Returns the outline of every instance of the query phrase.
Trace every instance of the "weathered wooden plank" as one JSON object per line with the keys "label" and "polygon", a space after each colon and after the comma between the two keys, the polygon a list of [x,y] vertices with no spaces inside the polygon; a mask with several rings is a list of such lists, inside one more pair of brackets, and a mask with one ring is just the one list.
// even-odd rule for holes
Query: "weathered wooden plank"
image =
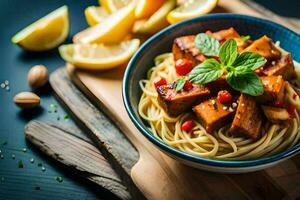
{"label": "weathered wooden plank", "polygon": [[84,138],[84,134],[79,129],[74,126],[70,127],[65,126],[61,127],[37,121],[32,121],[25,127],[25,135],[27,140],[28,140],[36,146],[44,153],[65,165],[70,169],[76,172],[81,176],[95,183],[108,190],[117,196],[122,199],[131,199],[131,195],[127,189],[123,184],[118,174],[117,175],[110,165],[88,138]]}
{"label": "weathered wooden plank", "polygon": [[126,185],[133,197],[133,198],[140,199],[144,198],[142,194],[133,182],[130,176],[131,169],[140,157],[136,149],[117,127],[112,122],[105,114],[94,106],[70,81],[65,69],[61,68],[52,73],[50,77],[50,83],[61,103],[65,104],[66,108],[70,110],[73,117],[79,126],[82,128],[93,138],[104,157],[110,162],[112,167],[117,171]]}

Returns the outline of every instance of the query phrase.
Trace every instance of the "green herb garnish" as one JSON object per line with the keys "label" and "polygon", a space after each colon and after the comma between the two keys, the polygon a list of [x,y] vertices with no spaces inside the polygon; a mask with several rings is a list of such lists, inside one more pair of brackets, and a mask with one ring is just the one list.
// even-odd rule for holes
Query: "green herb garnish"
{"label": "green herb garnish", "polygon": [[[261,79],[256,75],[254,71],[266,63],[266,59],[262,56],[258,54],[250,52],[238,53],[237,42],[233,39],[229,39],[222,45],[220,49],[218,54],[220,62],[213,58],[205,60],[205,61],[197,66],[192,70],[188,76],[188,78],[192,83],[197,84],[203,84],[211,82],[219,79],[222,75],[226,74],[226,80],[229,85],[236,90],[253,96],[257,96],[263,94],[263,85]],[[209,46],[216,46],[213,44]]]}
{"label": "green herb garnish", "polygon": [[201,33],[197,35],[195,39],[195,44],[196,46],[201,52],[202,53],[207,56],[217,56],[219,52],[220,46],[220,44],[218,40],[217,40],[213,37],[209,35],[204,33]]}
{"label": "green herb garnish", "polygon": [[250,36],[248,35],[246,36],[242,36],[240,37],[240,41],[244,43],[248,41],[250,38]]}
{"label": "green herb garnish", "polygon": [[18,168],[24,168],[23,161],[21,159],[18,163]]}
{"label": "green herb garnish", "polygon": [[64,116],[64,120],[67,120],[65,121],[69,120],[69,115],[65,114]]}
{"label": "green herb garnish", "polygon": [[183,77],[182,77],[176,81],[176,90],[179,91],[183,89],[185,83],[188,78],[185,76]]}
{"label": "green herb garnish", "polygon": [[55,180],[61,183],[62,181],[63,183],[63,178],[61,176],[57,176],[56,175]]}

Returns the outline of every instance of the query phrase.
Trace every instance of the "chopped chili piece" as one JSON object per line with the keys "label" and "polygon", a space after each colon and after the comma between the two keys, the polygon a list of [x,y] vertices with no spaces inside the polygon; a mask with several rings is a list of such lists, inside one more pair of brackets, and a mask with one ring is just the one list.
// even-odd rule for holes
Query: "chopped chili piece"
{"label": "chopped chili piece", "polygon": [[282,101],[277,100],[272,103],[272,104],[274,107],[283,108],[285,103]]}
{"label": "chopped chili piece", "polygon": [[221,104],[227,103],[231,102],[232,98],[232,95],[226,90],[222,90],[218,92],[218,94],[217,98]]}
{"label": "chopped chili piece", "polygon": [[193,84],[188,80],[187,80],[184,85],[183,89],[185,90],[183,91],[189,91],[193,89]]}
{"label": "chopped chili piece", "polygon": [[161,78],[155,81],[154,82],[155,89],[156,88],[160,86],[168,84],[167,83],[166,79],[161,77]]}
{"label": "chopped chili piece", "polygon": [[181,129],[186,132],[190,132],[195,126],[194,122],[192,120],[188,120],[186,121],[182,124]]}
{"label": "chopped chili piece", "polygon": [[184,58],[182,59],[178,59],[175,64],[175,68],[178,75],[184,76],[189,73],[192,69],[192,62],[189,60]]}
{"label": "chopped chili piece", "polygon": [[265,68],[261,67],[254,72],[259,76],[263,76],[264,74],[264,69]]}

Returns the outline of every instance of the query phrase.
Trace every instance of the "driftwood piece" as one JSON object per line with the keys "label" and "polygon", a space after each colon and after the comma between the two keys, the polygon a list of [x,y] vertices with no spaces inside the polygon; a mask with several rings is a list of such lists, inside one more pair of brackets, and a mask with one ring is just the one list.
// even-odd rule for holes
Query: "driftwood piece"
{"label": "driftwood piece", "polygon": [[110,162],[112,167],[116,170],[132,195],[136,199],[140,199],[145,198],[133,182],[130,176],[131,169],[139,158],[139,153],[131,143],[103,112],[98,109],[73,85],[68,77],[66,70],[63,68],[57,70],[50,75],[50,83],[61,103],[64,104],[71,113],[78,125],[86,131],[94,140],[104,157]]}
{"label": "driftwood piece", "polygon": [[60,126],[37,121],[32,121],[25,127],[25,135],[27,140],[28,140],[36,146],[44,153],[68,167],[81,176],[97,184],[111,192],[121,199],[131,199],[131,195],[127,189],[123,184],[118,174],[116,174],[107,161],[89,139],[85,137],[82,131],[74,126]]}

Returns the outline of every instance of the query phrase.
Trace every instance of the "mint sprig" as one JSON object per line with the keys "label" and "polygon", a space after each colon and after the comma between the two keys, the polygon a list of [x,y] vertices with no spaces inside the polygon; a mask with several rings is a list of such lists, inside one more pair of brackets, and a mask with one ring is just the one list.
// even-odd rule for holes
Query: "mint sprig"
{"label": "mint sprig", "polygon": [[218,40],[217,40],[213,37],[209,35],[204,33],[201,33],[197,35],[195,39],[195,44],[196,46],[201,52],[202,53],[207,56],[218,56],[220,47],[220,44]]}
{"label": "mint sprig", "polygon": [[243,93],[248,94],[252,96],[260,96],[263,92],[263,85],[261,79],[256,75],[255,70],[262,66],[266,63],[266,59],[262,56],[258,54],[250,52],[238,53],[237,42],[233,39],[229,39],[224,43],[218,51],[218,54],[220,62],[213,58],[205,60],[205,61],[197,66],[192,70],[188,76],[188,78],[192,83],[197,84],[203,84],[211,82],[216,80],[226,73],[226,80],[229,85],[234,89]]}

